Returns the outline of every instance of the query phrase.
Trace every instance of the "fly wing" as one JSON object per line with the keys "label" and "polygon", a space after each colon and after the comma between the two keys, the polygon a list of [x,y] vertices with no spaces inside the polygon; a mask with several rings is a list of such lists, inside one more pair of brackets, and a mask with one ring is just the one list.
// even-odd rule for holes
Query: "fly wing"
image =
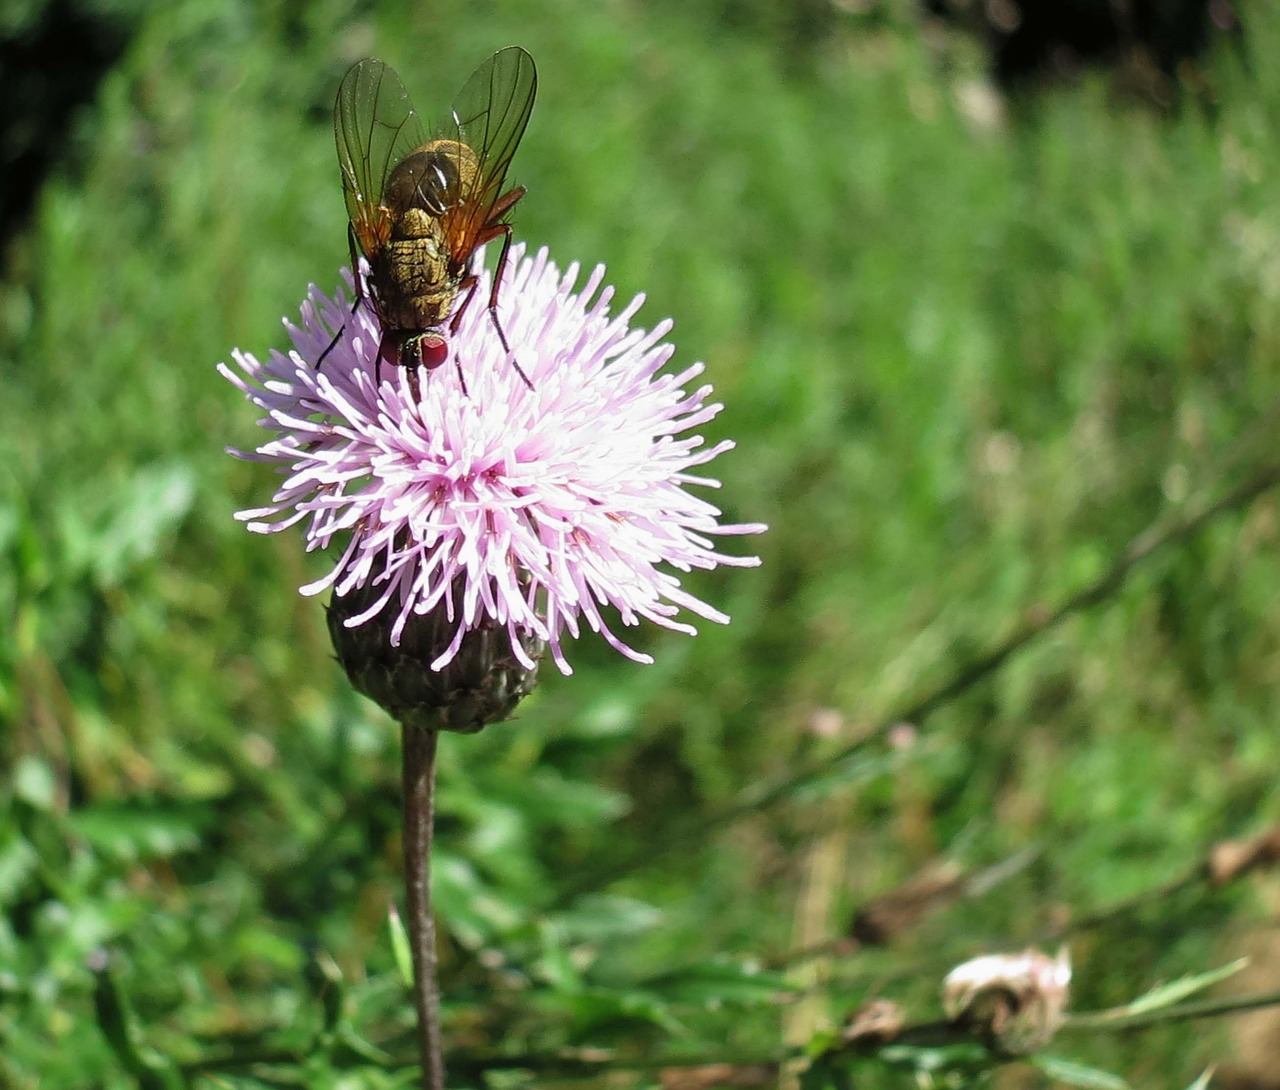
{"label": "fly wing", "polygon": [[385,210],[381,207],[387,178],[398,162],[424,142],[422,123],[400,78],[392,68],[376,58],[367,58],[356,63],[341,81],[334,107],[334,130],[347,210],[355,233],[367,258],[389,231]]}
{"label": "fly wing", "polygon": [[455,260],[465,260],[478,243],[478,236],[489,221],[494,205],[502,195],[507,171],[527,125],[535,99],[537,79],[533,56],[520,46],[504,47],[480,65],[457,95],[442,135],[471,147],[478,160],[477,170],[466,180],[458,203],[446,216],[446,231]]}

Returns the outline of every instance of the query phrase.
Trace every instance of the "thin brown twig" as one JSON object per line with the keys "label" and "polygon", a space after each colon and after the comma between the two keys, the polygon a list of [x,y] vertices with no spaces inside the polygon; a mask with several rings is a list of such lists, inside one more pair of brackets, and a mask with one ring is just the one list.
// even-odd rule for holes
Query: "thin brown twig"
{"label": "thin brown twig", "polygon": [[403,850],[407,907],[407,924],[412,954],[418,1043],[422,1090],[443,1090],[444,1080],[442,1037],[440,1023],[435,929],[430,897],[430,859],[433,841],[435,768],[438,737],[437,732],[403,724],[402,728],[403,754]]}
{"label": "thin brown twig", "polygon": [[1209,875],[1203,863],[1199,863],[1182,875],[1165,881],[1125,899],[1059,925],[1047,928],[1031,940],[1035,944],[1047,943],[1068,938],[1075,934],[1103,927],[1121,918],[1151,906],[1201,884],[1209,884]]}
{"label": "thin brown twig", "polygon": [[[1066,939],[1076,934],[1100,928],[1202,884],[1221,887],[1249,872],[1245,868],[1221,881],[1215,880],[1208,861],[1213,846],[1204,853],[1204,858],[1176,877],[1164,880],[1131,896],[1086,914],[1045,929],[1022,941],[1026,944],[1039,946]],[[848,988],[862,979],[874,979],[881,987],[903,980],[938,971],[954,964],[957,955],[942,953],[901,966],[893,972],[865,972],[839,978],[839,986]],[[844,954],[839,950],[833,950],[832,954]],[[971,937],[965,945],[973,946]]]}
{"label": "thin brown twig", "polygon": [[[1044,845],[1035,842],[998,862],[972,872],[964,872],[954,861],[944,857],[937,859],[900,886],[866,901],[849,915],[852,922],[851,932],[787,953],[768,962],[768,967],[775,971],[785,970],[816,958],[850,957],[867,945],[880,946],[888,945],[898,932],[919,921],[927,912],[942,909],[958,902],[982,897],[993,888],[1020,872],[1044,855]],[[886,910],[897,917],[886,930],[892,932],[871,940],[858,935],[859,929],[873,925],[866,923],[868,915],[884,915]]]}

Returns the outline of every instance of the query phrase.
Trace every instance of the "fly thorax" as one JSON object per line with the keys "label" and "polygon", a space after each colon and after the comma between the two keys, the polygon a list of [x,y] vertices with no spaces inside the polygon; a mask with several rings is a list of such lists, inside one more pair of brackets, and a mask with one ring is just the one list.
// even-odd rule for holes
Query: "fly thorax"
{"label": "fly thorax", "polygon": [[392,235],[393,240],[411,240],[418,241],[433,255],[439,249],[440,233],[439,223],[435,216],[419,208],[411,208],[402,214],[394,224]]}
{"label": "fly thorax", "polygon": [[430,142],[413,151],[398,163],[388,177],[384,192],[384,203],[400,212],[418,208],[431,215],[440,216],[461,202],[471,190],[479,168],[479,161],[474,149],[460,141],[440,139]]}

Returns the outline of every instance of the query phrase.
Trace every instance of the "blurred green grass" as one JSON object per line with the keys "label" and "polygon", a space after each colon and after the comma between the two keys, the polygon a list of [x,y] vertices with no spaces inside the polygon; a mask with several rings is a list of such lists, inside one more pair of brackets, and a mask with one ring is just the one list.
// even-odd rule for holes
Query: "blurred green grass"
{"label": "blurred green grass", "polygon": [[[384,1043],[409,1040],[383,928],[398,883],[395,729],[349,692],[330,659],[320,606],[295,594],[319,569],[293,539],[250,538],[231,515],[270,494],[271,475],[222,452],[255,443],[253,413],[213,369],[236,346],[260,354],[279,346],[309,282],[331,291],[348,256],[329,111],[341,72],[368,51],[394,63],[427,113],[493,48],[519,41],[539,60],[540,97],[512,176],[529,187],[516,234],[567,262],[606,262],[621,297],[648,292],[642,320],[676,317],[677,362],[703,359],[727,409],[708,431],[740,444],[716,466],[729,519],[769,521],[761,568],[689,579],[735,621],[696,636],[642,635],[658,664],[640,669],[583,640],[572,679],[548,676],[514,723],[443,745],[440,905],[451,936],[445,985],[455,1024],[490,1049],[602,1043],[696,1056],[781,1037],[784,1013],[759,1000],[716,1014],[646,979],[717,954],[772,962],[797,942],[805,904],[824,903],[823,927],[956,844],[976,863],[1039,841],[1046,856],[992,899],[931,922],[902,949],[860,954],[828,998],[833,1019],[903,961],[1020,945],[1065,905],[1085,912],[1183,872],[1211,840],[1276,821],[1277,528],[1272,496],[1142,570],[1103,606],[1073,619],[922,725],[916,745],[852,786],[813,792],[645,867],[567,914],[545,908],[635,847],[854,737],[1041,608],[1097,575],[1134,535],[1273,455],[1280,274],[1278,75],[1222,55],[1210,67],[1221,101],[1160,115],[1095,75],[982,120],[982,59],[971,42],[923,33],[901,4],[828,20],[813,37],[777,35],[772,18],[729,19],[730,5],[432,4],[182,3],[147,10],[131,47],[81,121],[86,163],[49,180],[0,290],[0,539],[11,622],[0,636],[0,700],[9,783],[0,802],[0,1080],[19,1086],[133,1085],[94,1024],[88,951],[107,944],[152,1046],[184,1063],[201,1039],[273,1029],[304,1044],[321,1005],[303,970],[318,947],[344,968],[353,1024]],[[1075,1006],[1099,1006],[1227,958],[1257,908],[1247,897],[1187,897],[1078,942]],[[1081,1056],[1151,1086],[1186,1085],[1205,1062],[1230,1053],[1220,1026],[1081,1045]],[[394,1084],[378,1062],[329,1053],[291,1066],[310,1086],[337,1085],[345,1062],[370,1086]],[[843,860],[836,883],[813,902],[813,845],[824,842]],[[1247,24],[1255,58],[1274,52],[1280,20],[1259,5]],[[839,711],[839,739],[818,736],[814,714]]]}

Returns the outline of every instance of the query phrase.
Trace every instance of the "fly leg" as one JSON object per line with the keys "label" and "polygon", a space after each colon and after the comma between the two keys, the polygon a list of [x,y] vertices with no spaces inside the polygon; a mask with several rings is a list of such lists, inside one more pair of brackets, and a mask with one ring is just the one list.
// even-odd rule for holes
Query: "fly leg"
{"label": "fly leg", "polygon": [[[355,284],[355,298],[351,311],[352,317],[364,299],[362,280],[360,276],[357,252],[357,243],[353,225],[349,221],[348,226],[348,239],[352,273]],[[335,334],[332,340],[318,359],[316,365],[317,373],[331,351],[335,348],[345,331],[346,323],[344,323]]]}
{"label": "fly leg", "polygon": [[[512,241],[512,227],[505,223],[495,223],[491,221],[478,235],[477,245],[491,241],[501,235],[503,240],[487,309],[502,346],[517,373],[530,391],[535,388],[515,356],[499,320],[497,309],[498,295],[507,263],[509,251]],[[450,322],[450,333],[456,333],[462,316],[478,286],[478,277],[473,272],[462,280],[459,288],[467,293]],[[496,215],[505,214],[524,193],[523,187],[517,187],[503,197],[495,206]]]}

